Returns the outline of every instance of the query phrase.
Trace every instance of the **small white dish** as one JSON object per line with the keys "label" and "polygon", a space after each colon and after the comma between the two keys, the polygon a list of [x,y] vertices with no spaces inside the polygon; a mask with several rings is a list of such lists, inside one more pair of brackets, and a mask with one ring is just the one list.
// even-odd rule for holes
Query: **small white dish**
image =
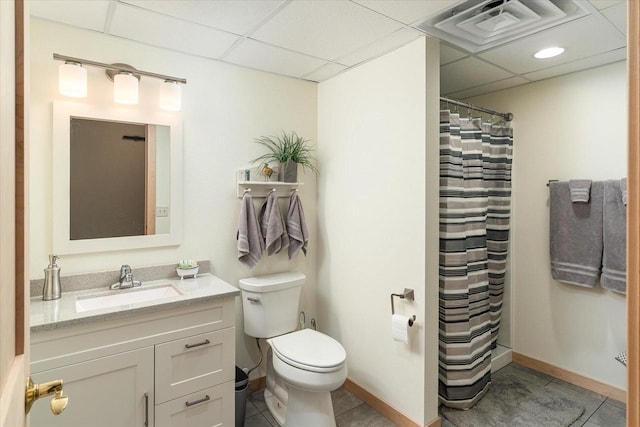
{"label": "small white dish", "polygon": [[176,271],[181,280],[185,278],[189,278],[189,277],[193,278],[197,277],[197,275],[199,271],[199,266],[194,266],[196,267],[186,268],[176,268]]}

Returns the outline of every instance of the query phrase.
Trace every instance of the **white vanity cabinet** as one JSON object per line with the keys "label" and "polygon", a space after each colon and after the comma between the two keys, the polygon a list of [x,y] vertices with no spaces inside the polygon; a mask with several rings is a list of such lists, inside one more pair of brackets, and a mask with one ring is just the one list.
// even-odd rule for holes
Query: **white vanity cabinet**
{"label": "white vanity cabinet", "polygon": [[78,427],[82,426],[101,427],[149,427],[186,426],[193,427],[217,425],[230,427],[234,426],[235,342],[235,296],[226,295],[183,304],[159,305],[103,320],[84,319],[76,324],[31,329],[31,372],[35,383],[61,378],[64,382],[64,392],[69,398],[68,408],[59,416],[52,416],[47,402],[36,402],[30,413],[32,427]]}
{"label": "white vanity cabinet", "polygon": [[[145,399],[145,394],[153,390],[154,383],[153,368],[153,347],[147,347],[142,349],[121,353],[33,374],[32,379],[37,383],[46,381],[51,378],[64,378],[64,393],[73,397],[66,410],[59,416],[53,416],[46,401],[35,404],[30,413],[32,426],[62,427],[81,426],[103,427],[124,426],[143,426],[149,404]],[[153,425],[151,419],[149,425]]]}

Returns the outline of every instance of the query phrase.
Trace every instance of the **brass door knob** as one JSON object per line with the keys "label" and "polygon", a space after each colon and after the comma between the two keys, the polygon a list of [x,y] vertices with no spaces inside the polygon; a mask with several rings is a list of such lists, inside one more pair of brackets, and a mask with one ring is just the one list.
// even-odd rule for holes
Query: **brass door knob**
{"label": "brass door knob", "polygon": [[35,401],[42,397],[54,395],[50,405],[51,410],[54,415],[58,415],[64,411],[68,403],[68,397],[63,394],[63,380],[56,380],[39,384],[34,384],[30,376],[26,382],[25,401],[25,412],[28,414],[32,406]]}

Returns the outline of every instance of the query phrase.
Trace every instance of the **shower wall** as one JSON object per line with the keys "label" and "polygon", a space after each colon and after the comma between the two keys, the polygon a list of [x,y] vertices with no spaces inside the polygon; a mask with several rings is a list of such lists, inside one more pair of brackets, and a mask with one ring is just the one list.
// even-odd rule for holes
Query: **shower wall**
{"label": "shower wall", "polygon": [[[438,41],[423,38],[318,85],[318,156],[323,168],[318,180],[319,250],[318,277],[321,284],[317,290],[320,329],[340,341],[346,348],[349,378],[409,418],[417,425],[428,425],[437,418],[438,244],[437,240],[438,216],[437,195],[438,175],[438,125],[437,104],[439,80]],[[410,331],[408,344],[392,341],[390,295],[401,291],[406,287],[415,289],[415,301],[396,301],[395,309],[401,314],[418,316]]]}
{"label": "shower wall", "polygon": [[511,272],[513,299],[513,351],[626,390],[626,369],[613,357],[626,348],[625,296],[597,287],[593,289],[579,287],[552,280],[549,265],[549,213],[547,180],[554,179],[588,178],[596,180],[617,179],[626,176],[626,62],[620,62],[469,99],[472,103],[496,110],[513,112],[515,133],[513,174]]}

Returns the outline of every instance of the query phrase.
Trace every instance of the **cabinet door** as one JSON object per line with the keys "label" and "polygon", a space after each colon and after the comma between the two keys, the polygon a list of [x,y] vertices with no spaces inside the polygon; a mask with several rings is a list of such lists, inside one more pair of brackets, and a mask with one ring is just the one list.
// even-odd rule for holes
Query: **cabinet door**
{"label": "cabinet door", "polygon": [[[82,426],[101,427],[145,427],[145,418],[148,414],[149,426],[153,426],[153,416],[154,352],[153,347],[147,347],[142,349],[123,353],[33,374],[34,383],[42,382],[52,378],[64,378],[64,393],[69,396],[69,402],[65,411],[60,416],[52,416],[47,402],[40,402],[32,408],[30,415],[32,427],[78,427]],[[146,392],[149,398],[144,398]]]}
{"label": "cabinet door", "polygon": [[235,379],[235,328],[227,328],[222,330],[198,335],[161,344],[156,346],[155,364],[155,397],[158,404],[231,380]]}
{"label": "cabinet door", "polygon": [[235,421],[235,381],[230,381],[223,384],[200,391],[156,406],[155,427],[209,427],[213,426],[234,427]]}

